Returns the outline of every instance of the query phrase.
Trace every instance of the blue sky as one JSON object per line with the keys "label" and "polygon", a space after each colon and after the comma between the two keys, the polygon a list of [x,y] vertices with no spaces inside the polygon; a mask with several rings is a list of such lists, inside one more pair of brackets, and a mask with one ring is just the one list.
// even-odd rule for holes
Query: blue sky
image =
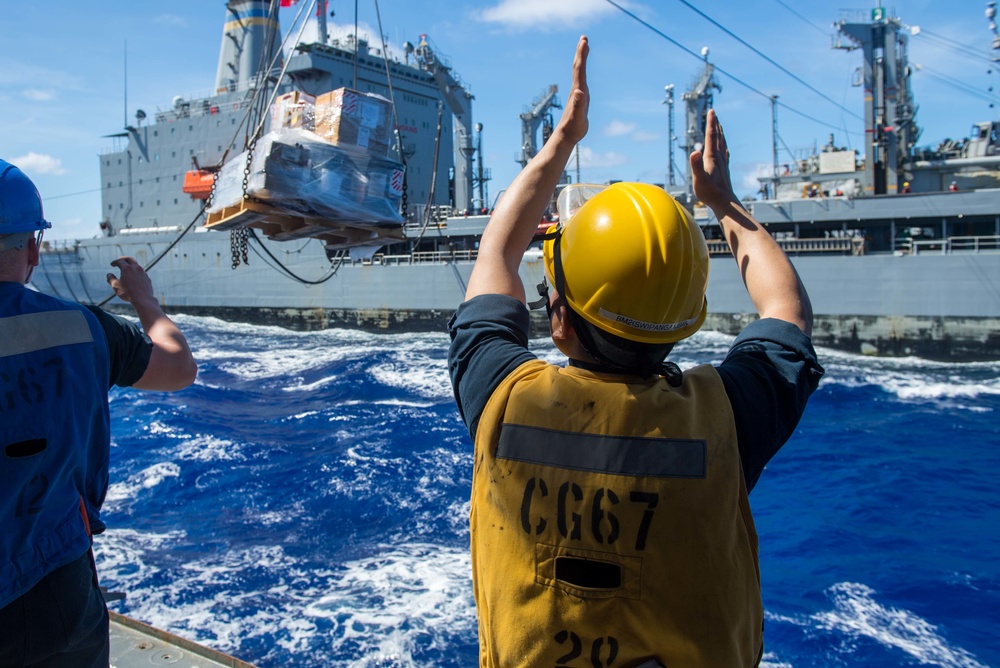
{"label": "blue sky", "polygon": [[[100,210],[98,155],[112,145],[103,135],[120,131],[124,123],[123,54],[128,51],[128,113],[168,108],[174,95],[207,94],[213,87],[225,11],[223,0],[11,2],[0,21],[0,157],[20,164],[39,186],[54,239],[97,236]],[[680,96],[701,71],[701,62],[604,0],[379,0],[383,32],[396,48],[426,32],[475,95],[473,118],[484,125],[484,161],[494,176],[488,187],[493,198],[516,174],[520,135],[519,112],[551,84],[558,84],[563,99],[569,87],[569,67],[577,36],[587,34],[591,40],[590,82],[592,95],[590,133],[581,146],[581,178],[598,183],[612,178],[662,183],[666,180],[668,145],[664,85],[676,85],[675,125],[680,134],[684,122]],[[833,131],[836,145],[862,149],[862,89],[851,86],[852,73],[861,63],[860,53],[831,49],[833,24],[850,5],[851,16],[869,16],[875,0],[688,0],[617,0],[620,4],[694,53],[707,46],[716,66],[760,92],[753,92],[723,73],[714,101],[731,146],[733,180],[739,195],[754,194],[757,174],[771,162],[771,106],[766,96],[776,94],[789,108],[779,108],[780,162],[788,162],[789,154],[825,144]],[[990,109],[988,88],[1000,86],[1000,74],[988,74],[991,36],[984,14],[986,0],[901,0],[885,5],[907,25],[922,28],[910,41],[910,62],[921,67],[912,78],[924,146],[967,135],[972,122],[998,118],[998,109]],[[818,94],[751,51],[686,5],[694,6],[823,94]],[[358,26],[378,32],[374,0],[358,0]],[[335,22],[354,28],[354,3],[330,0]],[[282,10],[283,28],[288,28],[298,7]],[[677,148],[674,162],[683,170],[687,158]],[[792,109],[823,122],[807,120]]]}

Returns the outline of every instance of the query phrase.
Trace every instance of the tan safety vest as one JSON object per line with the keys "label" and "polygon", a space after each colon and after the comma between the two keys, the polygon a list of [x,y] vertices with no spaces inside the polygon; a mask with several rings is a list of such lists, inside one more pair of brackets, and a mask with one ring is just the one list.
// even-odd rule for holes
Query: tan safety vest
{"label": "tan safety vest", "polygon": [[763,614],[759,580],[757,540],[742,472],[731,405],[716,369],[707,365],[685,372],[682,388],[673,388],[663,379],[636,382],[634,377],[613,376],[533,361],[519,366],[493,393],[481,417],[475,442],[475,465],[470,515],[473,578],[479,625],[481,666],[493,668],[572,666],[630,668],[652,658],[667,667],[754,667],[761,659]]}

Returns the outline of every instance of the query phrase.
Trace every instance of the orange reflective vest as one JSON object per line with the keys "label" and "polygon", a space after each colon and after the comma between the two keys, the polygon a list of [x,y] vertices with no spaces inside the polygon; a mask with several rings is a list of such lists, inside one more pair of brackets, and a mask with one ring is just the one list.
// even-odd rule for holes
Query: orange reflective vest
{"label": "orange reflective vest", "polygon": [[733,412],[717,370],[707,365],[686,372],[680,389],[661,379],[643,381],[532,361],[519,366],[493,393],[481,417],[475,441],[475,464],[470,515],[473,580],[479,623],[481,667],[510,668],[514,666],[601,666],[630,668],[652,658],[664,666],[755,666],[761,659],[763,614],[760,592],[757,541],[738,452]]}

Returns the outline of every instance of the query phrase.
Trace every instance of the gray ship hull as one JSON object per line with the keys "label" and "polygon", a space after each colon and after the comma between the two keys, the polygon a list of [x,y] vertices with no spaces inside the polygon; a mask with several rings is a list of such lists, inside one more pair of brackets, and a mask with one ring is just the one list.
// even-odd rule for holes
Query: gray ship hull
{"label": "gray ship hull", "polygon": [[[150,271],[159,300],[169,311],[304,329],[359,327],[376,331],[441,330],[463,297],[475,258],[471,251],[376,255],[370,260],[344,261],[331,279],[319,285],[305,285],[275,271],[272,259],[251,253],[249,264],[233,268],[229,234],[199,231],[189,234]],[[1000,253],[945,253],[792,256],[792,260],[808,290],[816,317],[813,339],[816,344],[862,353],[919,356],[939,360],[1000,359]],[[99,303],[111,295],[105,279],[112,260],[128,254],[146,266],[166,249],[177,233],[123,235],[56,245],[44,254],[32,280],[37,289],[82,303]],[[709,329],[735,334],[756,316],[733,259],[713,255],[708,289]],[[273,255],[302,279],[318,280],[330,272],[331,263],[318,240],[295,242],[263,242]],[[544,271],[537,252],[529,251],[520,269],[527,296],[532,297]],[[452,229],[463,235],[484,225],[485,219],[462,219],[468,229]],[[106,308],[128,313],[129,307],[114,297]],[[544,324],[536,319],[536,334],[544,334]]]}

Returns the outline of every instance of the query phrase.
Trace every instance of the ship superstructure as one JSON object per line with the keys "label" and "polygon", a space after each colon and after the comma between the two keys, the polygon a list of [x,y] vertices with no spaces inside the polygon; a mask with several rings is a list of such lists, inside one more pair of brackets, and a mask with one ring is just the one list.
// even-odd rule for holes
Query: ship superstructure
{"label": "ship superstructure", "polygon": [[[145,112],[138,112],[134,123],[117,136],[119,147],[99,157],[102,187],[102,229],[107,236],[153,227],[179,230],[200,213],[207,192],[184,193],[185,179],[191,172],[211,172],[220,166],[224,158],[241,152],[254,129],[247,126],[261,119],[250,113],[256,91],[266,96],[277,84],[278,93],[293,90],[314,94],[345,87],[394,99],[403,156],[406,166],[406,198],[416,212],[426,205],[441,206],[449,205],[449,177],[454,149],[451,113],[439,114],[439,106],[447,102],[434,74],[425,70],[417,60],[407,63],[385,57],[362,39],[330,40],[321,28],[321,42],[296,46],[285,65],[281,58],[279,24],[268,0],[234,0],[227,4],[215,90],[211,95],[194,98],[174,97],[170,108],[156,113],[149,124]],[[456,190],[457,208],[471,208],[471,185]],[[439,154],[435,192],[431,198],[432,173],[435,151]],[[421,49],[424,58],[432,58],[434,52],[425,40]],[[435,72],[450,71],[436,59]],[[284,79],[276,81],[282,64],[286,66]],[[460,97],[470,100],[467,90]],[[471,162],[466,173],[472,175]]]}
{"label": "ship superstructure", "polygon": [[[33,282],[39,290],[89,304],[107,299],[106,266],[120,255],[133,255],[145,266],[156,262],[152,277],[162,304],[173,311],[305,328],[356,326],[386,330],[442,329],[456,306],[462,301],[488,215],[469,215],[489,205],[475,190],[472,97],[453,69],[425,37],[403,51],[405,60],[388,58],[359,39],[330,40],[322,23],[318,42],[298,46],[283,59],[262,57],[276,52],[277,24],[264,0],[230,0],[227,11],[215,93],[200,98],[178,99],[146,126],[141,116],[116,139],[123,145],[101,157],[103,238],[47,244]],[[869,20],[839,23],[842,44],[865,52],[865,116],[868,129],[864,158],[833,145],[785,170],[775,162],[775,173],[761,180],[768,197],[745,204],[782,244],[809,290],[816,319],[814,343],[858,351],[952,359],[1000,358],[1000,199],[996,121],[977,124],[973,138],[932,149],[920,149],[901,22],[880,9]],[[394,98],[407,183],[405,240],[353,258],[331,258],[317,239],[293,243],[251,239],[251,262],[237,268],[229,235],[204,230],[181,233],[197,218],[212,183],[199,175],[217,166],[225,155],[243,150],[249,130],[236,131],[245,120],[256,91],[277,85],[279,91],[317,93],[345,86]],[[692,208],[713,254],[708,296],[710,328],[734,333],[756,315],[712,213],[672,181],[666,188]],[[686,150],[690,150],[704,131],[704,117],[719,87],[706,51],[702,72],[684,96]],[[520,268],[526,286],[538,284],[543,271],[539,252],[529,248]],[[553,107],[554,95],[540,105]]]}
{"label": "ship superstructure", "polygon": [[[826,146],[804,159],[780,165],[775,154],[772,175],[760,178],[763,199],[744,202],[751,213],[785,244],[786,252],[812,254],[842,252],[858,255],[967,251],[997,251],[1000,244],[1000,120],[975,123],[969,137],[961,142],[948,141],[933,149],[916,147],[920,134],[910,82],[911,68],[907,55],[908,36],[901,21],[878,7],[869,22],[839,21],[836,48],[861,51],[864,59],[861,70],[864,101],[865,151],[861,158],[855,150],[837,147],[832,136]],[[713,71],[706,57],[704,72],[684,97],[688,144],[704,133],[705,116],[712,103]],[[708,208],[693,206],[698,219],[717,254],[729,254],[717,222]],[[689,181],[686,189],[674,193],[683,200],[694,201]],[[1000,41],[993,46],[1000,55]]]}
{"label": "ship superstructure", "polygon": [[[835,24],[838,31],[835,48],[860,51],[864,57],[858,83],[864,95],[865,151],[860,158],[854,151],[836,147],[833,135],[822,149],[803,159],[779,165],[775,156],[772,176],[761,178],[762,190],[769,199],[790,199],[837,195],[856,197],[874,197],[885,195],[950,192],[1000,187],[1000,121],[975,122],[967,138],[958,141],[946,140],[936,147],[917,147],[922,132],[917,122],[917,108],[910,81],[913,69],[908,57],[909,30],[901,21],[880,8],[873,11],[871,22],[841,20]],[[995,39],[993,49],[1000,56],[1000,44]]]}

